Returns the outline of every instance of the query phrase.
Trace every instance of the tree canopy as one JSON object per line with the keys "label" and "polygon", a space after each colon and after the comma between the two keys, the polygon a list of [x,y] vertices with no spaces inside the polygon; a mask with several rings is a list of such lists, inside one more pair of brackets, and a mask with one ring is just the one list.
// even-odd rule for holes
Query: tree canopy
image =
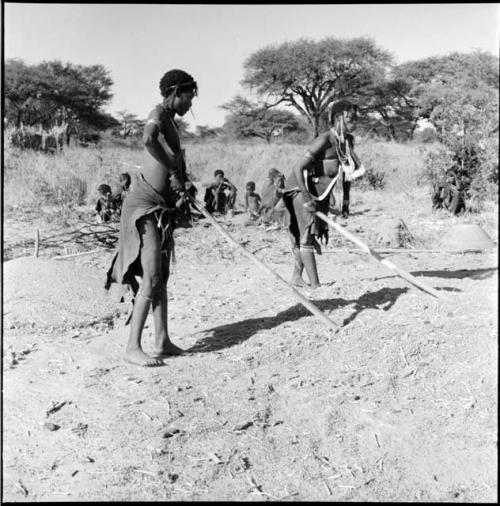
{"label": "tree canopy", "polygon": [[273,137],[281,135],[285,132],[289,132],[298,130],[300,126],[299,120],[297,116],[286,110],[270,108],[265,106],[254,103],[239,95],[220,107],[230,112],[229,113],[224,124],[224,130],[238,138],[253,137],[257,137],[270,142]]}
{"label": "tree canopy", "polygon": [[363,37],[346,40],[329,37],[319,42],[306,39],[269,46],[255,52],[244,63],[244,78],[241,84],[265,99],[266,103],[271,106],[282,104],[293,108],[305,117],[314,130],[316,136],[319,132],[322,118],[331,103],[339,99],[361,99],[366,96],[369,86],[384,75],[386,67],[392,63],[392,57],[388,52],[376,46],[373,40]]}
{"label": "tree canopy", "polygon": [[49,128],[57,124],[78,122],[82,125],[102,129],[118,124],[113,117],[103,112],[102,107],[109,103],[112,97],[111,90],[113,83],[108,71],[101,65],[82,66],[58,61],[47,61],[34,65],[28,65],[20,59],[12,59],[5,62],[4,86],[5,114],[7,121],[18,127],[22,124],[28,126],[41,125],[45,128]]}

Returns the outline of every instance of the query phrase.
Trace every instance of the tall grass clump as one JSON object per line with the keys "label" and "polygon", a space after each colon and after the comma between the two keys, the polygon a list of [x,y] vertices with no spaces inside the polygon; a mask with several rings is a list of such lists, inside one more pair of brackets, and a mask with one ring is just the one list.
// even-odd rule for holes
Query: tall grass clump
{"label": "tall grass clump", "polygon": [[41,206],[55,206],[67,208],[91,203],[96,187],[103,182],[112,183],[118,170],[118,154],[114,151],[108,151],[97,148],[67,148],[62,152],[50,155],[30,150],[22,150],[10,146],[4,150],[4,190],[5,200],[4,204],[6,209],[18,207],[37,209]]}
{"label": "tall grass clump", "polygon": [[356,150],[367,171],[365,175],[355,182],[356,187],[362,190],[367,189],[383,189],[397,193],[409,191],[417,186],[423,166],[422,156],[418,145],[410,143],[401,143],[360,139],[356,145]]}

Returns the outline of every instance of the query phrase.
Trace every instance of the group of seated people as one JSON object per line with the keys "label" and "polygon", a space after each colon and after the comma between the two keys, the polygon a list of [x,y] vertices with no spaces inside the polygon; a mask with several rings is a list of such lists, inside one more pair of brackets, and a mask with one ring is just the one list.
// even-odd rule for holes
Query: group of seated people
{"label": "group of seated people", "polygon": [[[261,194],[256,192],[256,185],[254,181],[248,181],[245,186],[244,206],[244,210],[251,220],[257,220],[261,218],[263,222],[269,222],[274,209],[278,206],[284,192],[285,178],[281,172],[274,168],[269,171],[262,188]],[[214,213],[234,215],[234,209],[236,201],[237,187],[226,178],[223,171],[219,169],[214,172],[215,181],[207,185],[204,198],[205,206],[208,212]]]}
{"label": "group of seated people", "polygon": [[[262,187],[261,194],[256,193],[256,185],[254,181],[248,181],[245,187],[244,210],[251,220],[257,220],[261,218],[264,223],[269,222],[275,206],[283,212],[284,206],[279,206],[284,189],[285,178],[283,174],[276,169],[271,168]],[[206,187],[204,198],[205,205],[207,212],[233,216],[235,208],[237,192],[237,187],[226,178],[223,171],[219,169],[214,172],[214,181],[204,185]],[[130,188],[131,178],[128,173],[122,173],[119,177],[119,188],[114,194],[109,184],[102,184],[96,189],[99,194],[95,208],[98,219],[101,223],[118,220],[120,216],[123,202]],[[194,198],[198,190],[190,182],[187,190]]]}

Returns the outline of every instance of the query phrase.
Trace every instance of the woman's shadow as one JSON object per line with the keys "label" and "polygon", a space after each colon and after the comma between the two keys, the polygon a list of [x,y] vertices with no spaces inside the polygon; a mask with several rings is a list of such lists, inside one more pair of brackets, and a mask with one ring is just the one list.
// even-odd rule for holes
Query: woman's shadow
{"label": "woman's shadow", "polygon": [[[223,325],[203,331],[211,335],[205,336],[186,351],[190,353],[209,352],[231,347],[245,341],[260,330],[268,330],[287,322],[292,322],[312,315],[302,304],[299,303],[273,316],[267,317],[253,318]],[[394,304],[399,296],[407,292],[408,288],[385,288],[372,292],[367,292],[358,299],[348,300],[340,298],[312,301],[321,311],[328,312],[354,303],[353,313],[341,323],[341,327],[348,325],[365,309],[381,309],[387,312]]]}

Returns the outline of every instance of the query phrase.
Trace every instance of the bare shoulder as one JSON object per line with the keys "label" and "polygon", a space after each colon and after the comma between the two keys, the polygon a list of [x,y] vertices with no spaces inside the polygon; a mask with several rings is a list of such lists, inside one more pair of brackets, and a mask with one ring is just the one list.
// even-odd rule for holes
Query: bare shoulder
{"label": "bare shoulder", "polygon": [[163,109],[160,104],[158,104],[151,110],[148,116],[148,120],[150,119],[154,119],[160,121],[162,120],[164,115],[163,113]]}

